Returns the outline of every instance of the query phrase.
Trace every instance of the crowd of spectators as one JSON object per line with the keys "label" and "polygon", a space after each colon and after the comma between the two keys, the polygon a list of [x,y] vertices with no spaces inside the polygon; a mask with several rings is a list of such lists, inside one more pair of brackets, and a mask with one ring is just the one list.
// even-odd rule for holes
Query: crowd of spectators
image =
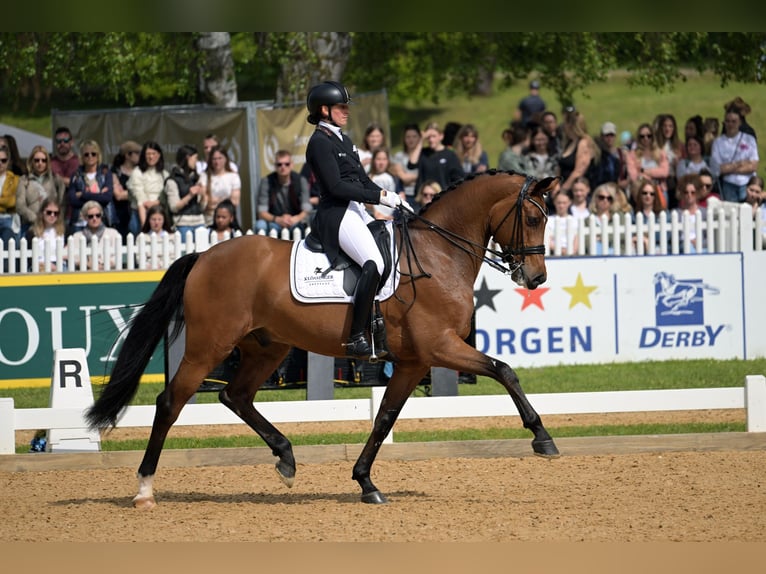
{"label": "crowd of spectators", "polygon": [[[359,155],[367,174],[383,188],[394,190],[416,210],[467,175],[493,168],[530,174],[538,178],[558,175],[561,184],[548,198],[551,230],[569,216],[578,221],[623,213],[636,217],[666,218],[674,210],[702,218],[711,201],[750,203],[756,215],[766,211],[757,209],[766,199],[762,178],[757,175],[759,160],[755,130],[746,121],[751,108],[739,97],[724,104],[723,121],[690,114],[681,130],[673,114],[661,113],[630,130],[619,132],[614,122],[604,122],[596,135],[589,132],[584,115],[573,106],[564,106],[560,120],[540,96],[540,81],[532,80],[529,94],[518,103],[508,126],[500,134],[506,144],[493,166],[474,124],[451,122],[443,129],[436,123],[405,125],[400,149],[395,152],[387,146],[384,127],[373,123],[366,129]],[[36,145],[24,163],[12,136],[0,136],[0,236],[5,246],[12,239],[36,237],[51,242],[55,238],[115,236],[126,242],[128,235],[161,236],[178,231],[183,239],[201,229],[216,239],[240,229],[237,216],[243,184],[237,166],[213,133],[202,138],[202,154],[191,144],[179,146],[172,164],[157,141],[124,141],[114,158],[104,158],[100,144],[90,138],[76,143],[69,128],[61,127],[55,130],[53,152]],[[276,152],[273,171],[261,178],[254,203],[256,218],[251,229],[257,233],[307,231],[318,199],[314,193],[312,173],[295,171],[290,149]],[[391,209],[369,205],[370,213],[377,218],[391,218]],[[573,248],[571,232],[562,251]]]}

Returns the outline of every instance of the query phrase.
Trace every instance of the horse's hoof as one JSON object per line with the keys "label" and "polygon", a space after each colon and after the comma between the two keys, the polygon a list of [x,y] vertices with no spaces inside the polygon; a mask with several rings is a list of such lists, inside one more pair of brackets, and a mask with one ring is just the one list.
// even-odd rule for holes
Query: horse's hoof
{"label": "horse's hoof", "polygon": [[137,496],[133,500],[133,504],[134,508],[145,510],[150,510],[156,506],[156,502],[153,496],[149,497],[145,497],[141,498]]}
{"label": "horse's hoof", "polygon": [[374,504],[384,504],[389,503],[387,499],[380,491],[376,490],[371,492],[363,494],[362,495],[361,499],[363,503]]}
{"label": "horse's hoof", "polygon": [[558,458],[560,454],[552,439],[548,439],[546,440],[533,440],[532,443],[533,450],[535,455],[547,458]]}
{"label": "horse's hoof", "polygon": [[295,469],[284,464],[280,461],[275,465],[275,469],[278,475],[281,480],[288,488],[292,488],[295,480]]}

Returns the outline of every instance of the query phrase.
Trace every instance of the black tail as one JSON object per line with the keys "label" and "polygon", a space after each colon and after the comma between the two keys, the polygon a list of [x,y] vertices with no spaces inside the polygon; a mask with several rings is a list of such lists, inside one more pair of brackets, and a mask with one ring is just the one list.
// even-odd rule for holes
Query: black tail
{"label": "black tail", "polygon": [[150,298],[130,323],[130,330],[119,353],[108,383],[103,389],[94,404],[86,413],[86,420],[91,428],[105,428],[116,425],[117,418],[122,410],[131,400],[137,391],[140,379],[158,344],[166,333],[171,320],[176,320],[173,337],[180,331],[183,321],[183,297],[186,279],[200,253],[190,253],[180,258],[169,267]]}

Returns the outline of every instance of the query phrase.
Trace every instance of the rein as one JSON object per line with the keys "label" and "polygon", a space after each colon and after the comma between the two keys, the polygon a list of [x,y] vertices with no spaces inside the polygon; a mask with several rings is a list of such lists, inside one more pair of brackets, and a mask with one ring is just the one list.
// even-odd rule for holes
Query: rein
{"label": "rein", "polygon": [[[408,261],[410,260],[410,252],[414,254],[416,263],[423,276],[430,277],[422,268],[413,250],[407,224],[407,219],[415,219],[422,222],[430,229],[462,251],[502,272],[507,275],[512,275],[523,265],[525,256],[546,253],[544,244],[526,247],[523,240],[523,219],[522,206],[524,199],[532,202],[547,219],[545,211],[537,202],[527,195],[527,191],[532,183],[536,181],[533,177],[527,176],[514,205],[509,210],[491,234],[493,238],[510,216],[515,212],[514,225],[512,236],[516,238],[516,242],[520,247],[512,250],[509,246],[503,247],[498,251],[474,242],[436,224],[420,215],[402,210],[406,215],[401,225],[402,244],[407,246],[406,250]],[[480,255],[465,245],[478,248]],[[508,265],[507,267],[498,262],[497,258]],[[487,251],[496,258],[487,256]]]}

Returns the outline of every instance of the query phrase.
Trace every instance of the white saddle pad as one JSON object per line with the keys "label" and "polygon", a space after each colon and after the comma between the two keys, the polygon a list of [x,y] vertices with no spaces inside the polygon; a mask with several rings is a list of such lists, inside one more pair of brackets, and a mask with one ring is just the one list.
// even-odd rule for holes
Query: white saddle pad
{"label": "white saddle pad", "polygon": [[[300,240],[293,243],[290,261],[290,286],[293,297],[302,303],[349,303],[353,301],[353,296],[346,293],[344,289],[344,273],[351,271],[333,269],[324,273],[330,265],[326,254],[312,252],[305,245],[305,240]],[[384,285],[376,297],[380,301],[386,300],[394,294],[399,281],[398,267],[393,269]],[[391,249],[393,254],[394,248],[393,233],[391,227],[391,223],[387,222],[388,229],[391,237]],[[397,260],[394,253],[393,261]]]}

